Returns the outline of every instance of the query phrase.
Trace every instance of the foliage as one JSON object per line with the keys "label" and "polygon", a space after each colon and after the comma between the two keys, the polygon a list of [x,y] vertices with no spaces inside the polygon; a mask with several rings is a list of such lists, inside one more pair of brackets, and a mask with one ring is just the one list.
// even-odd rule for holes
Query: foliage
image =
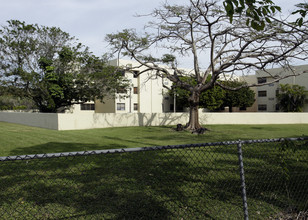
{"label": "foliage", "polygon": [[304,86],[285,84],[281,84],[279,94],[277,94],[278,102],[279,105],[281,109],[282,110],[286,112],[302,112],[305,102],[306,95],[305,88]]}
{"label": "foliage", "polygon": [[0,110],[25,110],[36,109],[35,103],[34,103],[32,99],[28,98],[24,95],[22,90],[14,87],[12,86],[0,86]]}
{"label": "foliage", "polygon": [[[281,12],[281,7],[277,5],[271,0],[263,0],[259,1],[253,0],[224,0],[224,7],[228,17],[230,18],[230,22],[232,23],[234,16],[239,16],[246,15],[246,24],[256,30],[261,31],[265,29],[266,23],[270,24],[272,23],[273,15],[277,12]],[[297,9],[291,13],[294,15],[299,15],[299,16],[294,23],[299,26],[302,26],[308,10],[308,4],[305,2],[294,5]]]}
{"label": "foliage", "polygon": [[[205,108],[209,110],[215,110],[222,107],[229,107],[229,110],[232,111],[232,107],[248,107],[252,106],[255,100],[255,95],[254,91],[247,87],[245,82],[233,81],[223,81],[224,85],[233,88],[237,88],[242,86],[242,88],[238,90],[224,89],[218,86],[214,86],[214,87],[201,93],[200,96],[199,108]],[[182,107],[189,107],[189,104],[188,100],[190,95],[189,91],[176,87],[172,87],[172,90],[169,91],[170,96],[176,95],[176,99],[177,109],[179,109]],[[196,84],[196,82],[193,78],[189,77],[184,77],[187,82],[189,79],[192,84]],[[210,77],[207,79],[210,80]]]}
{"label": "foliage", "polygon": [[255,101],[255,94],[253,90],[252,90],[248,87],[245,86],[248,85],[244,82],[234,81],[226,81],[225,84],[226,85],[233,88],[237,88],[242,86],[243,88],[236,90],[227,90],[225,91],[225,95],[223,99],[223,106],[225,106],[229,107],[229,111],[232,111],[232,107],[240,107],[238,108],[244,107],[248,107],[252,106]]}
{"label": "foliage", "polygon": [[297,24],[300,26],[302,26],[303,22],[304,22],[304,18],[306,17],[308,9],[308,3],[306,2],[304,3],[300,3],[294,6],[298,7],[296,8],[298,9],[291,14],[300,14],[300,16],[301,17],[297,18],[296,23]]}
{"label": "foliage", "polygon": [[258,1],[254,0],[224,0],[224,7],[226,12],[230,19],[231,24],[232,22],[235,14],[245,14],[247,18],[246,19],[246,24],[250,26],[254,29],[259,31],[264,30],[266,23],[271,23],[271,18],[270,20],[271,15],[278,11],[279,13],[281,10],[280,6],[275,5],[273,1],[269,0]]}
{"label": "foliage", "polygon": [[[225,91],[222,88],[218,86],[214,86],[214,87],[201,93],[200,96],[199,107],[202,108],[206,108],[210,110],[214,110],[220,107],[223,103],[223,99],[225,95]],[[186,90],[179,87],[173,86],[171,91],[170,89],[169,93],[171,97],[172,96],[176,95],[176,102],[177,108],[175,109],[180,109],[183,107],[189,107],[189,98],[191,94],[191,92]],[[196,85],[196,81],[193,77],[182,76],[180,80],[185,81],[191,83],[192,86]],[[208,77],[208,80],[210,80],[210,77]]]}
{"label": "foliage", "polygon": [[88,48],[77,41],[67,33],[56,27],[48,27],[29,24],[15,20],[10,20],[7,26],[3,26],[0,30],[0,39],[1,43],[0,52],[0,77],[2,85],[12,87],[16,90],[22,91],[24,96],[31,97],[41,112],[56,112],[71,106],[72,104],[85,102],[97,98],[102,99],[106,96],[115,92],[118,86],[125,87],[127,83],[117,69],[108,66],[105,60],[96,57],[89,52]]}
{"label": "foliage", "polygon": [[27,110],[32,109],[34,108],[34,104],[32,100],[24,97],[16,97],[9,95],[3,95],[1,96],[0,97],[0,110]]}
{"label": "foliage", "polygon": [[[264,27],[262,32],[258,31],[256,27],[247,26],[246,20],[252,18],[245,14],[233,17],[232,23],[227,15],[222,1],[209,2],[204,0],[191,1],[186,5],[170,5],[166,3],[160,8],[154,10],[151,16],[155,19],[146,26],[151,30],[140,34],[132,29],[107,35],[106,39],[112,48],[113,52],[128,56],[138,62],[138,67],[144,67],[144,72],[149,71],[156,72],[157,76],[168,79],[177,87],[189,91],[190,118],[186,128],[193,130],[201,128],[198,117],[198,109],[200,101],[200,94],[212,88],[216,85],[226,89],[236,90],[244,87],[229,88],[218,79],[225,74],[244,73],[257,70],[264,70],[271,65],[278,65],[288,68],[291,60],[302,60],[307,58],[307,35],[305,31],[307,27],[307,21],[299,27],[284,20],[274,19]],[[184,71],[178,67],[178,57],[190,57],[192,65],[192,70]],[[195,85],[183,80],[182,76],[190,75],[196,81]],[[167,55],[155,57],[150,51],[158,51],[165,51]],[[272,11],[270,7],[267,11]],[[261,27],[265,26],[261,22]],[[279,75],[275,80],[279,80]],[[259,86],[254,84],[249,86]]]}

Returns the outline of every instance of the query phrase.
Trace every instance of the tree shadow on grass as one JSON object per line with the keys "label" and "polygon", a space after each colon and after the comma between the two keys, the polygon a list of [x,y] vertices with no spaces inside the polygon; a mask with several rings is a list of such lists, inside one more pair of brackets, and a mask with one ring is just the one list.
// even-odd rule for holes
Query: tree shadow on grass
{"label": "tree shadow on grass", "polygon": [[[107,219],[166,219],[183,217],[188,218],[212,218],[205,208],[206,203],[211,202],[200,197],[204,189],[204,177],[208,171],[205,167],[192,163],[190,152],[183,151],[180,155],[178,151],[165,150],[157,152],[153,151],[81,156],[57,158],[39,159],[1,162],[0,193],[0,214],[5,218],[21,218],[58,219],[62,218]],[[47,146],[35,146],[40,149]]]}
{"label": "tree shadow on grass", "polygon": [[[207,147],[180,149],[123,153],[75,156],[71,157],[51,158],[0,162],[0,215],[6,219],[33,219],[63,219],[67,218],[84,219],[219,219],[227,217],[231,219],[243,218],[242,205],[236,146],[214,146]],[[275,168],[278,163],[266,154],[270,153],[261,148],[257,149],[253,148],[244,149],[244,159],[246,176],[249,207],[252,212],[262,211],[263,217],[274,210],[264,210],[266,206],[284,207],[281,202],[286,197],[281,197],[279,193],[282,189],[279,170]],[[34,146],[28,149],[19,149],[22,154],[46,151],[54,152],[63,150],[68,151],[67,144],[63,143],[51,143],[46,145]],[[71,143],[73,151],[78,151],[85,147],[95,149],[95,145],[84,146]],[[303,185],[307,179],[307,174],[301,174],[296,178],[303,178]],[[293,163],[292,168],[296,169],[304,164]],[[297,188],[301,186],[291,177],[293,181]]]}
{"label": "tree shadow on grass", "polygon": [[[289,148],[283,145],[284,143],[279,142],[275,143],[261,143],[242,145],[245,174],[246,189],[247,193],[249,211],[252,217],[261,218],[267,218],[271,215],[277,214],[278,212],[291,210],[306,211],[308,207],[307,199],[308,191],[307,185],[308,183],[308,145],[304,142],[295,142]],[[224,148],[216,148],[215,152],[222,155],[236,156],[236,150],[232,151],[228,146]],[[223,166],[228,160],[224,159],[216,162]],[[216,184],[216,189],[220,186]],[[220,189],[224,189],[223,184]]]}
{"label": "tree shadow on grass", "polygon": [[98,150],[120,148],[126,148],[126,146],[125,145],[117,144],[108,144],[108,146],[103,147],[98,145],[92,144],[78,143],[74,143],[66,142],[68,143],[56,142],[48,142],[50,143],[23,148],[17,148],[13,150],[10,152],[10,156],[17,155],[31,155],[36,154],[53,153],[70,152]]}

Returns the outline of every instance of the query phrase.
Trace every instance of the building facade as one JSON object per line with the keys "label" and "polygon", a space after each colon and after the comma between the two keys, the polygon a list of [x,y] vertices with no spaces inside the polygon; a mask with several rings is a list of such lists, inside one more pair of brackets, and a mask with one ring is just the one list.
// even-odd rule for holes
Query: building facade
{"label": "building facade", "polygon": [[[255,82],[260,83],[270,83],[267,85],[256,87],[256,99],[257,111],[262,112],[276,112],[280,111],[277,98],[277,94],[279,93],[279,88],[281,84],[289,84],[294,85],[296,84],[305,87],[305,90],[308,91],[308,65],[295,66],[292,71],[290,70],[286,70],[282,68],[278,68],[270,69],[266,71],[256,71],[254,77]],[[285,77],[290,75],[294,75],[289,77],[281,79],[276,82],[272,82],[279,76]],[[308,113],[308,105],[307,100],[304,107],[304,111]]]}
{"label": "building facade", "polygon": [[[172,83],[167,79],[163,79],[156,76],[155,72],[148,71],[138,75],[139,72],[145,70],[143,67],[124,72],[125,76],[130,81],[130,87],[125,91],[120,91],[114,96],[107,97],[103,102],[98,100],[80,105],[76,105],[73,107],[73,111],[95,111],[95,113],[155,113],[174,112],[179,111],[175,108],[176,104],[176,97],[169,97],[168,90],[164,87],[171,87]],[[249,75],[241,77],[232,78],[232,80],[246,81],[248,84],[269,83],[268,85],[250,88],[256,93],[255,102],[252,106],[245,109],[234,108],[233,111],[250,112],[278,112],[279,108],[277,104],[277,100],[276,96],[279,91],[279,84],[296,84],[305,87],[308,92],[308,65],[295,66],[293,71],[280,68],[271,69],[264,71],[256,71],[254,75]],[[130,68],[138,65],[138,63],[128,60],[117,60],[110,61],[111,65]],[[299,75],[285,78],[276,82],[270,83],[275,80],[278,76],[286,76],[288,75]],[[307,100],[303,111],[308,112],[308,102]]]}
{"label": "building facade", "polygon": [[[95,112],[98,113],[160,113],[165,112],[167,108],[163,105],[167,105],[165,97],[167,96],[167,90],[163,88],[163,83],[169,83],[165,80],[157,77],[155,73],[150,71],[138,75],[139,72],[144,70],[144,68],[140,68],[136,69],[132,69],[132,71],[127,71],[124,73],[126,78],[128,79],[131,86],[125,91],[119,91],[115,97],[106,98],[103,103],[99,100],[95,100]],[[132,68],[130,67],[138,66],[138,63],[134,63],[128,60],[113,60],[110,64],[115,66]]]}

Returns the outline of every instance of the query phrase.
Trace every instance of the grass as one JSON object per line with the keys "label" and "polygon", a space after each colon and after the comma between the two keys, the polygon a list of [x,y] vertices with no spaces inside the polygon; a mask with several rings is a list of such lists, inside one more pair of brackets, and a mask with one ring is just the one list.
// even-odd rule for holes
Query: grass
{"label": "grass", "polygon": [[304,135],[308,135],[308,124],[278,125],[210,125],[206,126],[210,131],[203,135],[193,135],[187,131],[181,132],[176,132],[170,127],[137,127],[109,128],[85,130],[65,131],[57,131],[8,123],[0,122],[0,156],[46,153],[105,149],[140,147],[173,145],[212,142],[216,142],[232,140],[261,139],[288,137],[296,137]]}
{"label": "grass", "polygon": [[[140,152],[121,154],[110,154],[61,158],[7,162],[0,162],[0,216],[5,219],[171,219],[243,219],[240,181],[238,167],[237,146],[231,145],[169,150]],[[257,139],[301,136],[308,133],[308,125],[227,125],[207,126],[211,131],[203,135],[193,135],[188,132],[176,132],[170,127],[143,127],[98,129],[74,131],[54,131],[0,122],[0,143],[1,155],[13,155],[98,149],[103,149],[212,142],[243,139]],[[307,209],[307,189],[308,153],[307,144],[296,151],[289,150],[281,151],[281,145],[269,143],[243,147],[250,219],[264,219],[291,208]],[[286,176],[286,170],[291,171]],[[300,147],[304,143],[298,143]]]}

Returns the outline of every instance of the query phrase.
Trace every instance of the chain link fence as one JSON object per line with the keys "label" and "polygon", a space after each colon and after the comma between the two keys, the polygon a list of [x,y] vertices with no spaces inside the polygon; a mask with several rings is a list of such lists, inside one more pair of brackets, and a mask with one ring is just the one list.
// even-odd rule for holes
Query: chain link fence
{"label": "chain link fence", "polygon": [[308,199],[308,138],[293,138],[287,139],[240,141],[171,146],[93,151],[0,157],[0,213],[1,219],[249,219],[284,219],[283,216],[294,216],[299,219],[307,219]]}

